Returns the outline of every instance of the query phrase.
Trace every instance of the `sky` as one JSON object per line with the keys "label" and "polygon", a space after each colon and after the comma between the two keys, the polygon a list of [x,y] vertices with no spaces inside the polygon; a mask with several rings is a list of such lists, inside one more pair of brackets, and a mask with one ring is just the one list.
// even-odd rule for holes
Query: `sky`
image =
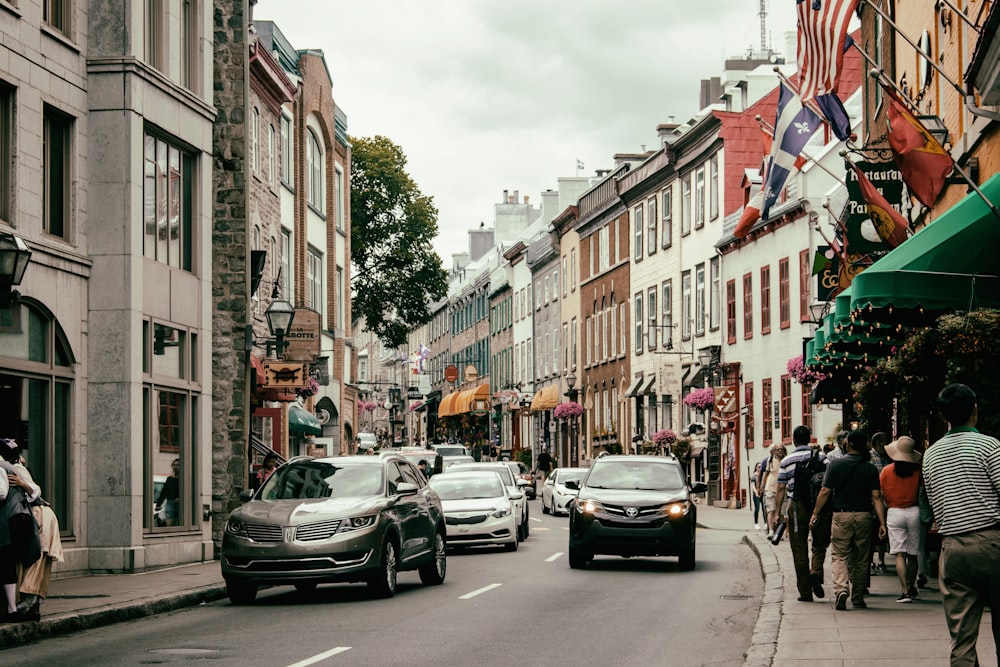
{"label": "sky", "polygon": [[[385,136],[401,147],[408,160],[406,168],[422,193],[432,197],[437,208],[439,233],[433,245],[448,270],[452,254],[468,251],[468,229],[492,226],[494,205],[501,202],[503,190],[517,191],[539,205],[541,191],[557,188],[559,177],[592,175],[613,165],[613,155],[655,148],[657,124],[686,121],[699,111],[699,81],[721,75],[725,60],[761,50],[760,0],[289,0],[257,0],[253,19],[273,21],[296,49],[322,49],[332,78],[335,103],[347,113],[349,135],[360,137]],[[795,30],[794,0],[765,0],[767,45],[781,53],[786,32]]]}

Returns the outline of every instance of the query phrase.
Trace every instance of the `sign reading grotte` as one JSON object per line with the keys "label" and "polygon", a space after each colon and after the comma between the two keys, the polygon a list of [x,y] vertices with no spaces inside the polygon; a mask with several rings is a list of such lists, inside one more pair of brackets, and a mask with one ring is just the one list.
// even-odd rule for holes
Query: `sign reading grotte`
{"label": "sign reading grotte", "polygon": [[312,362],[320,353],[321,348],[320,341],[320,317],[319,313],[311,309],[297,307],[290,331],[286,334],[285,339],[289,344],[284,357],[291,360]]}

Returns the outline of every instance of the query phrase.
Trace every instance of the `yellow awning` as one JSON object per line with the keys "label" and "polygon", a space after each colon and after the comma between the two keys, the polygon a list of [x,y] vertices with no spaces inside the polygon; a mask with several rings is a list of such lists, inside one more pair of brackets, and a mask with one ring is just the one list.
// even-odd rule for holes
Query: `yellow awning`
{"label": "yellow awning", "polygon": [[531,411],[541,411],[554,409],[559,404],[559,387],[556,383],[545,387],[537,391],[532,400],[530,407]]}
{"label": "yellow awning", "polygon": [[453,405],[461,392],[452,392],[442,399],[439,405],[439,417],[451,416],[455,414],[453,407]]}
{"label": "yellow awning", "polygon": [[453,404],[453,414],[462,414],[467,413],[473,410],[477,400],[484,400],[488,405],[490,397],[490,390],[488,382],[473,389],[463,391],[459,393]]}

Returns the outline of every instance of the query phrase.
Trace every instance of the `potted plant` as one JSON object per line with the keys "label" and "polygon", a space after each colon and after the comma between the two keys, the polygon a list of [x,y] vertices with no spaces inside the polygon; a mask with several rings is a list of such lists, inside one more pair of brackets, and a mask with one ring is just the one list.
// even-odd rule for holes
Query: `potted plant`
{"label": "potted plant", "polygon": [[825,379],[826,376],[822,373],[810,370],[804,364],[803,356],[800,354],[790,359],[785,366],[791,378],[798,383],[804,385],[810,385],[821,380]]}
{"label": "potted plant", "polygon": [[684,397],[683,402],[690,407],[703,411],[712,408],[715,402],[715,396],[714,391],[710,386],[705,388],[697,389],[691,392]]}
{"label": "potted plant", "polygon": [[575,417],[579,417],[583,412],[582,406],[576,402],[571,401],[569,402],[560,403],[554,410],[554,418],[562,420],[568,420]]}

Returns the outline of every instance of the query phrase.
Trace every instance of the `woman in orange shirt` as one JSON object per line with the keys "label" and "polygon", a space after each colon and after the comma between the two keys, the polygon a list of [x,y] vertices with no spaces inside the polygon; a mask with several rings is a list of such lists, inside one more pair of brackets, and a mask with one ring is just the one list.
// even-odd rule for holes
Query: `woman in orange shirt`
{"label": "woman in orange shirt", "polygon": [[887,524],[890,553],[896,557],[896,570],[903,591],[896,603],[910,603],[919,594],[915,584],[918,571],[918,556],[920,549],[920,531],[919,490],[921,482],[920,469],[921,454],[915,450],[914,439],[902,435],[884,449],[893,462],[883,468],[880,474],[880,481],[883,497],[887,506]]}

